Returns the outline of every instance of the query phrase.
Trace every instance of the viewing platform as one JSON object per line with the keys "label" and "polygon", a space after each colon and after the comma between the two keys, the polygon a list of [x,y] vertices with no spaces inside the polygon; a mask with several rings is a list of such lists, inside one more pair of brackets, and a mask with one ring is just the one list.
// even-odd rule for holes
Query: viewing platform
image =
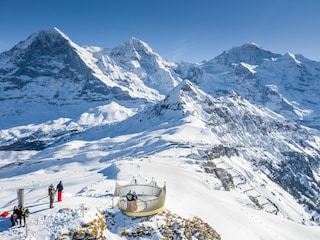
{"label": "viewing platform", "polygon": [[114,196],[118,196],[119,198],[117,205],[122,212],[127,215],[133,217],[140,217],[152,215],[156,214],[163,210],[165,202],[166,194],[166,184],[162,187],[158,186],[154,180],[148,183],[138,183],[136,179],[126,185],[119,185],[117,182],[116,185]]}

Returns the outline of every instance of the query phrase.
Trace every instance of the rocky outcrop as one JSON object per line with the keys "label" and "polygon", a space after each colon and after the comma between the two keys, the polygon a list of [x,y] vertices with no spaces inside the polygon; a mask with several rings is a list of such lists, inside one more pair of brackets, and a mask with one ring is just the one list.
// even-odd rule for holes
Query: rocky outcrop
{"label": "rocky outcrop", "polygon": [[[220,234],[214,230],[211,226],[196,216],[191,219],[186,219],[167,210],[166,210],[158,214],[150,217],[132,219],[132,224],[123,229],[121,233],[121,237],[136,238],[165,239],[190,239],[217,240],[221,240]],[[112,228],[117,225],[113,213],[106,213],[107,224],[108,228]]]}

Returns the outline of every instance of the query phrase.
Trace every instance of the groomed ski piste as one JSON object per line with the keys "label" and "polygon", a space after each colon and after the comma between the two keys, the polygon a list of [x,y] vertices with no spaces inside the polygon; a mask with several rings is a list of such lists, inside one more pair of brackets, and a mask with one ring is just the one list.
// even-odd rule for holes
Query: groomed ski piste
{"label": "groomed ski piste", "polygon": [[[295,221],[294,217],[302,212],[301,206],[298,205],[277,186],[273,186],[274,192],[283,194],[283,201],[281,205],[281,214],[276,215],[258,208],[245,193],[252,190],[249,185],[242,184],[242,188],[238,187],[226,192],[222,187],[220,180],[213,175],[205,172],[202,166],[202,161],[189,157],[196,151],[196,147],[163,146],[152,154],[144,155],[154,149],[148,149],[138,157],[121,156],[115,157],[116,148],[120,149],[127,146],[121,145],[124,137],[114,139],[106,139],[95,142],[73,141],[52,149],[48,149],[41,152],[32,151],[14,152],[0,152],[1,158],[6,159],[9,164],[1,166],[0,190],[2,194],[0,205],[0,212],[9,211],[10,214],[17,203],[17,189],[24,189],[24,198],[25,206],[32,212],[25,227],[16,226],[12,228],[9,217],[0,219],[0,238],[5,240],[22,239],[34,240],[43,239],[70,239],[70,233],[74,232],[95,219],[104,218],[108,226],[100,234],[109,239],[126,239],[130,237],[122,235],[124,231],[131,231],[138,228],[139,218],[132,218],[123,214],[116,206],[117,199],[113,195],[116,183],[123,184],[129,183],[134,177],[140,182],[149,182],[154,178],[161,187],[166,182],[167,193],[164,211],[170,212],[187,219],[199,218],[218,232],[223,240],[232,240],[236,239],[255,240],[267,239],[280,240],[319,240],[320,234],[319,226],[304,225]],[[54,203],[54,208],[50,209],[47,188],[51,183],[56,186],[61,179],[64,185],[63,201]],[[153,236],[143,235],[140,239],[160,239],[164,236],[158,232],[163,220],[160,215],[150,216],[148,227],[153,229]],[[217,164],[226,165],[238,159],[218,159]],[[239,164],[237,171],[253,171],[245,164]],[[118,147],[108,151],[105,146],[116,145],[118,140]],[[114,150],[113,160],[107,156]],[[235,178],[234,184],[237,185],[242,181]],[[258,191],[264,191],[262,186]]]}

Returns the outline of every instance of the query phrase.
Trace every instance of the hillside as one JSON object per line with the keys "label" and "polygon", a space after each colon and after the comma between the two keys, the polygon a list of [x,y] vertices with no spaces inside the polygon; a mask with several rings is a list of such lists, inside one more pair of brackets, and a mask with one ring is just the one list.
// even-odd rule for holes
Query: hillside
{"label": "hillside", "polygon": [[[266,239],[315,240],[319,238],[320,212],[320,153],[319,149],[320,137],[318,122],[319,107],[317,99],[319,63],[291,54],[282,55],[273,53],[253,44],[234,47],[209,61],[200,63],[171,63],[166,61],[145,43],[135,38],[114,49],[79,46],[59,30],[55,28],[37,32],[8,51],[0,54],[0,90],[1,94],[0,159],[1,189],[4,194],[0,212],[11,210],[16,201],[16,189],[25,188],[25,203],[32,213],[29,220],[29,239],[61,239],[71,237],[82,224],[84,231],[89,231],[89,223],[93,221],[103,221],[98,234],[107,238],[118,239],[140,231],[142,239],[161,239],[168,236],[201,238],[196,227],[190,234],[190,222],[196,222],[214,235],[214,239],[242,239],[251,240]],[[117,199],[112,196],[116,182],[128,183],[134,178],[142,182],[154,179],[161,184],[165,182],[168,190],[164,212],[151,218],[134,220],[125,216],[114,206]],[[48,209],[47,185],[60,181],[65,183],[64,201],[56,204],[55,209]],[[0,219],[0,236],[10,239],[26,234],[23,228],[9,228],[8,219]],[[83,205],[87,206],[86,217],[80,212]]]}

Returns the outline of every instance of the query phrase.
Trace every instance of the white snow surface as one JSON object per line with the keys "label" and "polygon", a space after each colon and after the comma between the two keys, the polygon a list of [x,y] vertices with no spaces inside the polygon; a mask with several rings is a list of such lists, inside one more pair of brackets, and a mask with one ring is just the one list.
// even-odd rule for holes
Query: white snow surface
{"label": "white snow surface", "polygon": [[[272,129],[270,136],[261,135],[259,130],[250,120],[246,129],[240,123],[244,116],[259,116],[267,125],[274,120],[280,121],[285,118],[266,109],[254,107],[244,100],[238,101],[236,94],[225,101],[214,99],[195,89],[188,83],[173,91],[162,103],[138,116],[134,116],[148,102],[108,101],[102,105],[86,103],[82,100],[61,108],[39,103],[21,102],[21,109],[29,115],[10,115],[1,123],[4,127],[0,131],[0,142],[3,146],[18,142],[22,139],[39,139],[51,146],[42,150],[32,151],[0,151],[0,213],[7,211],[11,214],[14,206],[18,204],[17,189],[24,189],[24,205],[32,212],[25,227],[11,227],[10,218],[0,217],[0,240],[22,239],[31,240],[68,238],[64,234],[79,228],[81,224],[90,222],[103,212],[113,212],[118,224],[104,233],[107,239],[126,239],[120,236],[121,231],[134,225],[133,219],[122,214],[116,206],[117,198],[113,197],[116,182],[124,184],[135,178],[140,182],[148,182],[153,179],[161,186],[166,183],[167,193],[165,209],[191,220],[195,215],[206,222],[220,234],[223,240],[320,240],[319,214],[316,221],[309,221],[313,214],[278,185],[267,177],[266,173],[255,167],[248,159],[267,159],[275,164],[281,162],[280,150],[291,150],[317,156],[316,150],[320,143],[319,131],[308,135],[307,130],[287,135],[280,129]],[[169,68],[170,64],[151,52],[148,46],[132,38],[124,47],[133,47],[134,53],[121,62],[118,53],[128,53],[119,48],[108,50],[97,48],[83,48],[71,43],[81,58],[105,84],[118,87],[124,91],[129,90],[132,96],[156,102],[163,98],[180,80]],[[232,82],[231,88],[240,93],[247,93],[239,85],[238,77],[228,74],[231,70],[252,76],[264,75],[263,83],[275,99],[269,102],[270,108],[281,103],[292,106],[301,119],[312,112],[312,108],[298,108],[299,104],[281,95],[287,92],[287,82],[275,85],[273,80],[281,78],[283,70],[282,65],[291,66],[286,69],[289,79],[299,79],[300,66],[307,59],[289,54],[282,56],[263,50],[256,56],[257,45],[243,45],[248,54],[244,55],[240,48],[235,48],[204,64],[204,71],[199,85],[208,92],[225,88],[226,82]],[[235,187],[227,191],[222,186],[221,182],[215,175],[204,170],[204,152],[215,146],[239,147],[240,142],[245,148],[241,155],[222,156],[212,160],[217,167],[227,170],[232,175]],[[61,179],[64,185],[63,201],[54,203],[54,208],[50,210],[47,189],[51,183],[56,186]],[[315,95],[317,83],[310,76],[308,87],[312,94],[298,93],[289,95],[303,98],[310,95],[316,101],[319,95]],[[300,133],[307,137],[308,148],[293,143]],[[305,67],[311,69],[312,76],[317,74],[318,63],[308,61]],[[215,114],[209,108],[213,104],[225,112]],[[263,206],[260,210],[249,197],[256,197]],[[320,179],[320,169],[315,169],[313,173],[316,180]],[[242,86],[250,86],[256,83],[249,78]],[[18,46],[26,49],[31,39]],[[54,94],[49,84],[43,91]],[[278,215],[274,214],[274,207],[268,199],[278,207]],[[235,121],[224,122],[223,114]],[[292,81],[289,89],[296,89],[296,81]],[[157,221],[152,221],[153,227],[158,228]],[[9,95],[16,98],[18,90]],[[138,61],[144,55],[148,61]],[[2,104],[4,109],[13,102]],[[69,113],[63,116],[58,110]],[[231,66],[222,64],[227,60]],[[162,239],[159,235],[151,239]],[[26,76],[22,76],[22,80],[28,80]],[[181,87],[185,90],[181,96]],[[67,97],[71,92],[65,91]]]}
{"label": "white snow surface", "polygon": [[[96,141],[73,141],[53,148],[40,151],[0,152],[0,158],[4,160],[0,169],[0,188],[2,195],[0,203],[0,212],[8,211],[12,213],[13,206],[18,204],[17,195],[17,189],[24,189],[24,198],[25,206],[30,209],[31,214],[27,221],[27,227],[12,227],[9,218],[0,217],[0,239],[26,239],[31,240],[60,238],[64,233],[78,228],[80,224],[90,222],[102,211],[114,212],[118,222],[119,227],[103,232],[108,239],[126,239],[119,236],[121,230],[133,224],[132,219],[122,214],[115,205],[117,199],[112,197],[116,181],[122,184],[129,183],[134,177],[140,182],[147,182],[153,178],[161,186],[166,183],[167,193],[165,209],[188,219],[197,216],[214,228],[221,236],[223,240],[232,240],[236,239],[251,240],[271,239],[276,240],[320,240],[320,226],[307,226],[288,219],[282,216],[277,216],[258,209],[242,192],[236,189],[225,191],[221,188],[219,180],[212,175],[205,174],[198,161],[188,156],[196,149],[187,144],[182,145],[168,146],[161,149],[148,148],[150,140],[159,138],[159,132],[154,132],[144,139],[140,137],[139,145],[145,145],[145,151],[155,153],[147,156],[142,151],[139,157],[124,157],[123,149],[130,149],[129,142],[138,137],[134,135],[129,135],[113,138],[107,138]],[[55,186],[61,179],[64,185],[63,202],[54,202],[54,208],[50,209],[47,188],[52,182]],[[289,216],[293,216],[302,212],[298,205],[284,194],[282,201],[287,201],[282,205]],[[251,172],[250,168],[239,159],[224,159],[226,165],[230,161],[239,161],[243,171]],[[188,132],[196,138],[201,139],[200,133],[189,128]],[[177,133],[170,138],[184,139]],[[275,185],[268,187],[273,187],[275,191],[279,188]],[[153,222],[155,229],[158,223]],[[160,239],[155,236],[153,239]]]}

